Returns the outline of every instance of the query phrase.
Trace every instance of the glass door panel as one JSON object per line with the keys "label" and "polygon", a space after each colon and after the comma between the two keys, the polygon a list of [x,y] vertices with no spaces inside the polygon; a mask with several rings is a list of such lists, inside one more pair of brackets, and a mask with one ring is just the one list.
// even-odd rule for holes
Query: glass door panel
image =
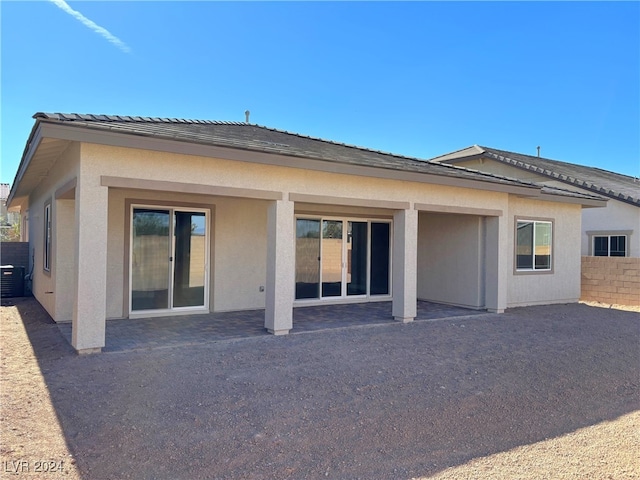
{"label": "glass door panel", "polygon": [[370,295],[388,295],[390,292],[389,284],[390,268],[390,223],[375,222],[371,222],[371,257],[370,280]]}
{"label": "glass door panel", "polygon": [[322,297],[342,296],[342,286],[343,244],[342,240],[343,236],[343,222],[335,220],[323,220],[322,225],[322,247],[321,245],[322,257]]}
{"label": "glass door panel", "polygon": [[389,295],[391,288],[391,223],[383,221],[336,219],[315,219],[297,218],[296,223],[296,268],[295,281],[296,288],[295,299],[305,299],[342,298],[372,295]]}
{"label": "glass door panel", "polygon": [[348,221],[348,227],[346,252],[347,258],[347,270],[346,275],[347,295],[366,295],[367,289],[367,262],[368,226],[367,222],[356,222]]}
{"label": "glass door panel", "polygon": [[296,291],[295,299],[300,299],[319,298],[320,270],[320,220],[306,219],[296,219],[296,269],[295,273]]}
{"label": "glass door panel", "polygon": [[170,224],[170,211],[164,210],[134,209],[132,223],[131,296],[132,311],[141,310],[164,309],[169,308],[169,283],[171,267],[170,260],[171,253]]}
{"label": "glass door panel", "polygon": [[174,262],[173,307],[205,306],[206,253],[206,217],[204,212],[174,211]]}

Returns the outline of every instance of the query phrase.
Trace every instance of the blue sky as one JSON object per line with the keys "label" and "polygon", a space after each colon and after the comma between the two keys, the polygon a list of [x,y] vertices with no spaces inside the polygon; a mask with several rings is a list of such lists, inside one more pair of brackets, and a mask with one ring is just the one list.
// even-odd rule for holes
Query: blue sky
{"label": "blue sky", "polygon": [[539,144],[542,156],[640,176],[640,2],[392,2],[282,2],[66,2],[88,20],[84,24],[58,1],[1,2],[1,182],[12,182],[37,111],[114,114],[244,121],[244,111],[250,109],[252,123],[410,156],[429,158],[475,144],[534,155]]}

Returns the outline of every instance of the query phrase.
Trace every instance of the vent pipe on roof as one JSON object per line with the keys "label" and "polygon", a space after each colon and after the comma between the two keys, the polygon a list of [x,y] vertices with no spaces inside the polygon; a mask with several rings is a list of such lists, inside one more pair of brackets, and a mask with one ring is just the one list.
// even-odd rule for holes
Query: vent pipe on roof
{"label": "vent pipe on roof", "polygon": [[538,146],[537,147],[537,156],[540,157],[540,148],[542,147]]}
{"label": "vent pipe on roof", "polygon": [[248,110],[246,110],[245,113],[246,120],[244,121],[248,124],[249,123],[250,111]]}

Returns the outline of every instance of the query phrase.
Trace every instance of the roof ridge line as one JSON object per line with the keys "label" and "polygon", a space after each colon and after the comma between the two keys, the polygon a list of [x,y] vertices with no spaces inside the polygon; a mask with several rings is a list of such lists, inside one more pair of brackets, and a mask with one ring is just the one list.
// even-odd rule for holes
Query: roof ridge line
{"label": "roof ridge line", "polygon": [[31,117],[37,119],[67,121],[84,121],[107,122],[149,123],[178,124],[201,124],[224,125],[248,125],[243,122],[219,120],[185,119],[174,117],[158,117],[127,115],[91,114],[37,112]]}

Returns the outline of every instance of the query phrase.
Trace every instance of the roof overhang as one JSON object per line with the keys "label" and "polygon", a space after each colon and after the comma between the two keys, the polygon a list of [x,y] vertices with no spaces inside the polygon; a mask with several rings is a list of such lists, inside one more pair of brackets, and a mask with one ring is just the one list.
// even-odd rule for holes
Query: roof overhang
{"label": "roof overhang", "polygon": [[[317,158],[260,151],[247,148],[222,146],[170,138],[160,138],[156,136],[92,128],[86,124],[78,126],[70,122],[64,123],[53,120],[37,118],[28,141],[9,196],[7,204],[15,208],[25,202],[29,194],[46,176],[59,156],[72,142],[89,143],[102,145],[191,155],[333,173],[422,183],[506,193],[528,198],[567,203],[577,203],[587,207],[600,207],[606,205],[606,200],[589,199],[542,192],[541,185],[507,183],[420,172],[375,166],[369,166]],[[434,162],[449,162],[483,156],[485,150],[475,145],[468,148],[430,160]]]}
{"label": "roof overhang", "polygon": [[541,192],[540,194],[533,197],[522,196],[526,198],[531,198],[539,200],[582,205],[585,208],[607,207],[608,199],[604,198],[586,197],[578,197],[574,196]]}
{"label": "roof overhang", "polygon": [[7,201],[8,207],[14,210],[19,208],[26,200],[29,194],[46,176],[53,165],[62,152],[69,146],[70,141],[57,137],[48,132],[50,125],[45,125],[37,121],[30,134]]}
{"label": "roof overhang", "polygon": [[[85,125],[81,126],[44,119],[37,119],[14,182],[10,198],[11,202],[18,202],[19,198],[26,196],[41,181],[42,177],[34,178],[31,171],[36,164],[41,167],[47,166],[55,152],[51,151],[44,155],[40,155],[40,150],[46,142],[57,140],[57,156],[72,142],[80,142],[111,146],[208,157],[247,162],[334,173],[415,182],[499,192],[536,197],[540,192],[540,187],[534,185],[503,183],[389,168],[368,166],[300,156],[271,153],[242,148],[223,146],[145,135],[93,128]],[[42,168],[37,171],[42,174]]]}

